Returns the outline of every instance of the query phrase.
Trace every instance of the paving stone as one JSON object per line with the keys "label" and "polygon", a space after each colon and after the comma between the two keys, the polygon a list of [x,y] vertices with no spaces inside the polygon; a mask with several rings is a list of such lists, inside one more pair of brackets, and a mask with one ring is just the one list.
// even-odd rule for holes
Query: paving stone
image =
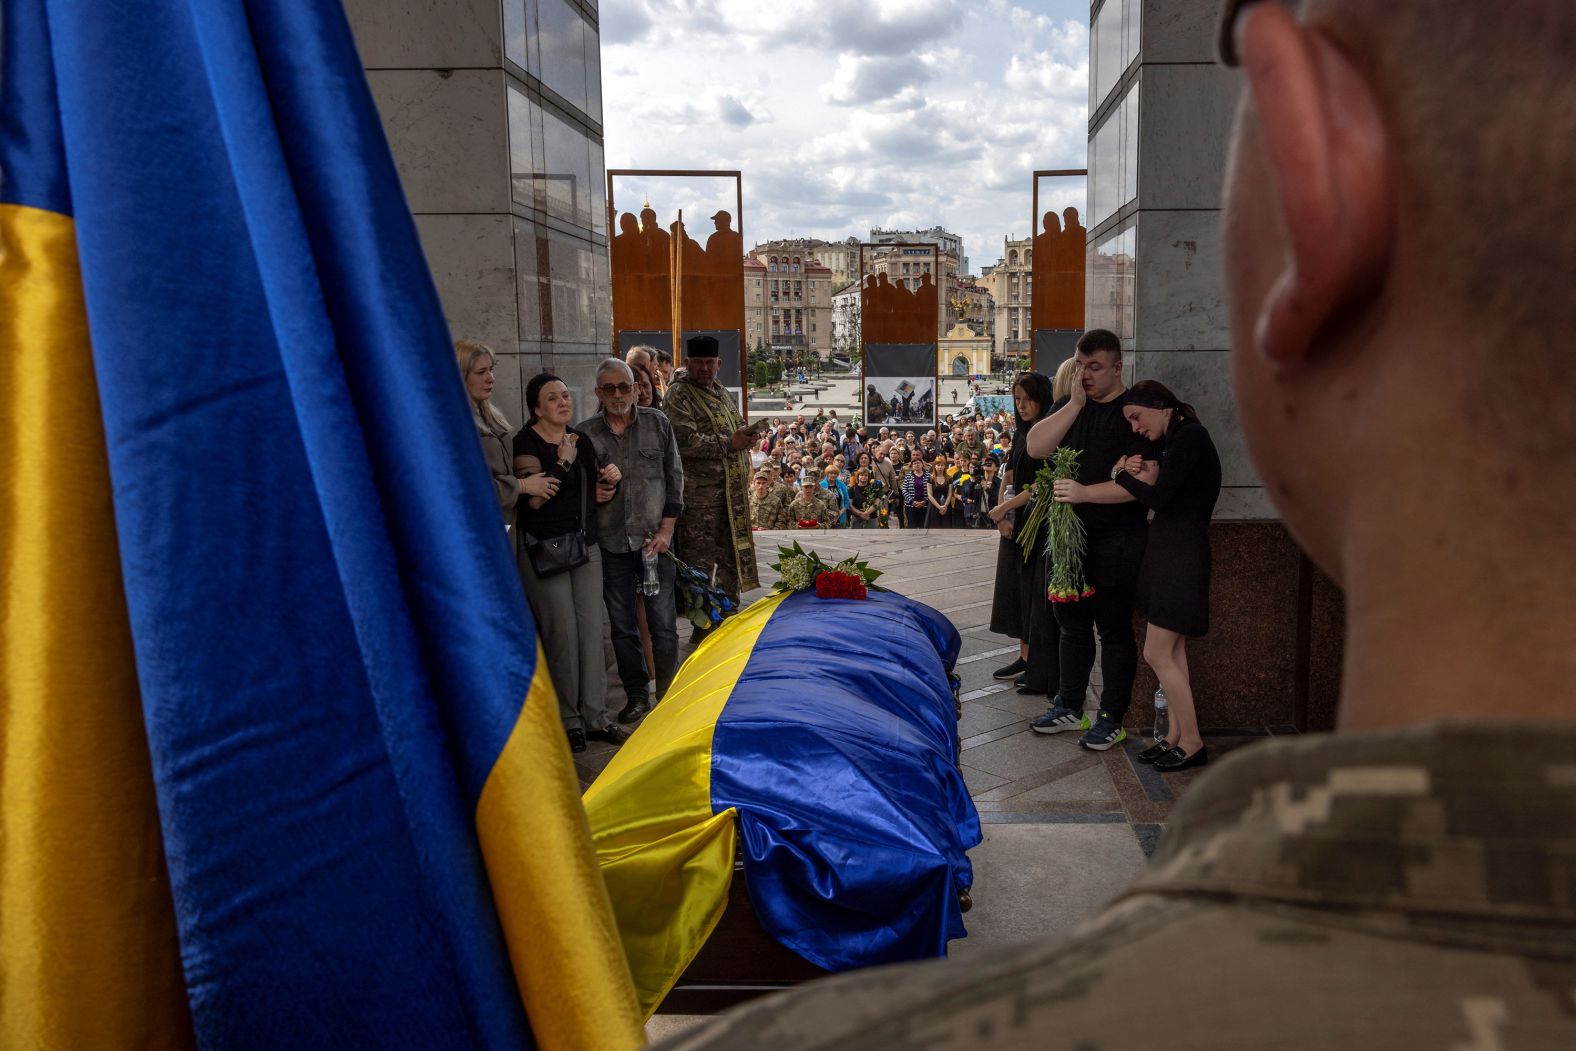
{"label": "paving stone", "polygon": [[970,854],[974,869],[973,909],[963,918],[970,937],[951,943],[950,956],[963,961],[993,947],[1063,934],[1093,915],[1141,870],[1146,859],[1137,839],[1125,821],[1110,823],[995,823],[983,825],[984,841]]}
{"label": "paving stone", "polygon": [[1117,801],[1119,797],[1110,776],[1100,764],[1012,797],[1010,802],[1055,802],[1073,800],[1102,800]]}
{"label": "paving stone", "polygon": [[964,705],[963,715],[959,722],[959,738],[966,739],[1008,725],[1019,722],[1018,717],[1012,713],[974,703]]}
{"label": "paving stone", "polygon": [[1014,779],[1043,770],[1068,758],[1064,747],[1058,747],[1058,743],[1044,735],[1036,734],[1026,728],[1015,735],[963,750],[963,761],[969,765],[1005,778]]}
{"label": "paving stone", "polygon": [[991,789],[1008,782],[1008,778],[987,772],[963,763],[959,769],[972,796]]}

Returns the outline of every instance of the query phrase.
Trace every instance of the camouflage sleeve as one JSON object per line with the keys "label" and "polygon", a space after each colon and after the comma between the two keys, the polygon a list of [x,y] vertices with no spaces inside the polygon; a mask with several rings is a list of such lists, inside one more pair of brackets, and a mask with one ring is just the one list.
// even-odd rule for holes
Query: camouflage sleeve
{"label": "camouflage sleeve", "polygon": [[732,453],[731,434],[716,434],[709,431],[709,422],[703,413],[698,412],[691,398],[680,395],[675,388],[675,396],[671,395],[665,406],[679,453],[685,459],[720,459]]}

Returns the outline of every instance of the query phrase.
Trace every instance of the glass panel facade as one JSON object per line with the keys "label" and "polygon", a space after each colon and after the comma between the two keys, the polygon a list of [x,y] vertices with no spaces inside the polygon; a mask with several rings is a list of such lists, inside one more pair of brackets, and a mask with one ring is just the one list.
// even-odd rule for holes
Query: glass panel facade
{"label": "glass panel facade", "polygon": [[587,103],[584,111],[598,126],[603,123],[602,102],[602,89],[599,57],[600,51],[599,32],[588,24],[585,28],[585,71],[587,91]]}
{"label": "glass panel facade", "polygon": [[1124,0],[1106,0],[1097,15],[1093,27],[1090,49],[1094,67],[1091,78],[1095,86],[1091,114],[1102,103],[1116,85],[1122,71],[1123,43],[1123,22]]}
{"label": "glass panel facade", "polygon": [[518,86],[511,84],[508,90],[509,145],[511,167],[511,189],[513,202],[521,207],[541,209],[545,207],[542,156],[542,115],[540,107]]}
{"label": "glass panel facade", "polygon": [[1089,210],[1088,226],[1092,228],[1104,221],[1137,196],[1137,146],[1139,83],[1134,81],[1123,101],[1111,109],[1106,118],[1091,138],[1089,150]]}
{"label": "glass panel facade", "polygon": [[603,334],[598,332],[593,312],[596,295],[595,267],[590,243],[553,230],[546,232],[548,294],[544,297],[544,336],[555,341],[587,341],[596,339]]}
{"label": "glass panel facade", "polygon": [[599,5],[592,0],[503,0],[504,54],[517,67],[506,77],[517,307],[520,351],[538,356],[542,366],[562,372],[581,396],[589,392],[571,374],[585,372],[606,350],[611,312],[606,220],[604,152],[600,136],[594,129],[602,120],[599,33],[593,22]]}
{"label": "glass panel facade", "polygon": [[1136,335],[1134,290],[1136,270],[1136,222],[1130,218],[1116,230],[1089,247],[1086,292],[1086,325],[1090,328],[1108,328],[1125,340],[1132,340]]}
{"label": "glass panel facade", "polygon": [[1138,55],[1141,46],[1142,0],[1106,0],[1094,17],[1091,24],[1089,75],[1090,87],[1089,111],[1092,116],[1117,86],[1122,76]]}
{"label": "glass panel facade", "polygon": [[517,284],[517,297],[519,320],[519,337],[522,342],[522,350],[533,349],[525,345],[543,338],[542,316],[542,291],[539,278],[539,262],[541,254],[546,251],[546,239],[540,239],[535,224],[518,217],[514,217],[514,250]]}
{"label": "glass panel facade", "polygon": [[538,8],[538,26],[541,57],[541,71],[537,74],[542,83],[580,110],[586,111],[588,106],[586,63],[586,39],[588,24],[578,11],[565,0],[536,0]]}
{"label": "glass panel facade", "polygon": [[548,214],[588,228],[592,225],[591,152],[589,139],[584,133],[549,110],[543,109],[543,165],[545,185],[545,210]]}

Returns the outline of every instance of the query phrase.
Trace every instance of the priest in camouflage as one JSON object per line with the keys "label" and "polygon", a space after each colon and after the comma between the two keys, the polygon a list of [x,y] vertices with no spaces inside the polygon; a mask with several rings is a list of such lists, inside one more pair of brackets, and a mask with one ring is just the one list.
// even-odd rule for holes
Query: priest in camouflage
{"label": "priest in camouflage", "polygon": [[747,450],[754,440],[754,431],[743,422],[731,393],[716,380],[720,365],[718,342],[713,337],[697,336],[685,341],[685,372],[679,375],[665,397],[663,408],[673,426],[686,478],[685,505],[676,525],[675,553],[688,564],[708,572],[715,567],[717,583],[737,602],[743,592],[759,586],[751,528],[749,495],[750,461]]}

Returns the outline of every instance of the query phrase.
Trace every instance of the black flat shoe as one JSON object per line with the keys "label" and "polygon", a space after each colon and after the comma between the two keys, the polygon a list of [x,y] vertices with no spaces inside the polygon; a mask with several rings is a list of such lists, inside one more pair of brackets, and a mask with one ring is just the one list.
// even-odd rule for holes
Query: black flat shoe
{"label": "black flat shoe", "polygon": [[1207,764],[1209,760],[1207,746],[1202,746],[1195,752],[1188,756],[1179,746],[1170,748],[1164,756],[1154,762],[1154,769],[1164,772],[1173,772]]}
{"label": "black flat shoe", "polygon": [[1173,747],[1163,740],[1138,752],[1134,757],[1136,761],[1148,764],[1152,764],[1170,751]]}
{"label": "black flat shoe", "polygon": [[1017,688],[1016,693],[1020,695],[1031,696],[1048,696],[1048,690],[1043,688],[1038,688],[1024,683]]}
{"label": "black flat shoe", "polygon": [[585,738],[611,744],[615,746],[620,746],[631,737],[632,731],[615,723],[601,729],[586,732]]}
{"label": "black flat shoe", "polygon": [[583,730],[579,728],[576,728],[567,730],[567,736],[570,748],[572,753],[584,753],[587,749],[587,743],[586,736]]}
{"label": "black flat shoe", "polygon": [[649,705],[645,698],[637,701],[629,701],[617,717],[619,722],[626,725],[638,722],[648,714],[650,709]]}
{"label": "black flat shoe", "polygon": [[1000,680],[1008,680],[1016,678],[1026,669],[1027,665],[1023,659],[1019,658],[1007,665],[997,669],[992,674],[993,678]]}

